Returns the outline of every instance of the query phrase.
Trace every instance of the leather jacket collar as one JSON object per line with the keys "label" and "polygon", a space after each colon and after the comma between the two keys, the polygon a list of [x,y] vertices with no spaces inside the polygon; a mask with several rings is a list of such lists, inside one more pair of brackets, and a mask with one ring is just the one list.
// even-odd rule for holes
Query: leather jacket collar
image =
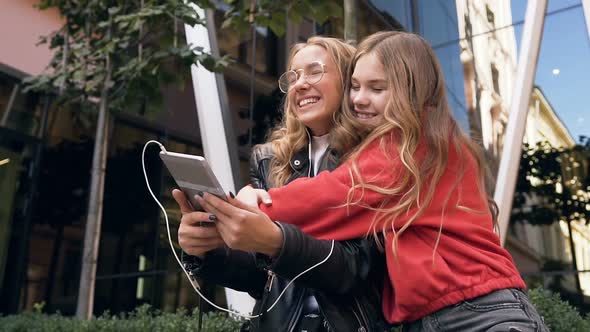
{"label": "leather jacket collar", "polygon": [[[289,163],[294,173],[290,176],[289,182],[299,177],[312,177],[311,168],[311,164],[312,162],[310,157],[311,147],[311,137],[308,130],[308,143],[307,148],[304,148],[296,152],[291,159]],[[323,170],[327,169],[332,170],[336,168],[340,163],[338,153],[329,146],[327,150],[320,161],[320,164],[318,169]]]}

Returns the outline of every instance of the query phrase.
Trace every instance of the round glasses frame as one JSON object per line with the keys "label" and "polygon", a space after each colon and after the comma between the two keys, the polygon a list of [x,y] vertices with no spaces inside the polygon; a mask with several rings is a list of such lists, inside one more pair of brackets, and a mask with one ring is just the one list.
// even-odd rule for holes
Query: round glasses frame
{"label": "round glasses frame", "polygon": [[316,84],[321,80],[326,72],[325,68],[326,66],[325,64],[319,61],[315,61],[305,67],[305,69],[290,70],[282,74],[279,78],[278,82],[279,88],[283,93],[287,93],[291,87],[293,85],[301,79],[302,75],[305,81],[305,82],[311,85]]}

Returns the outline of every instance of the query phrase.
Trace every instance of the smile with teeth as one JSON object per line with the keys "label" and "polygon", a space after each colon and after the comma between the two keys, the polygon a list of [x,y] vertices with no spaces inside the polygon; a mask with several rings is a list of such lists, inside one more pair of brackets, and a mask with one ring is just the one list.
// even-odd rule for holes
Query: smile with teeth
{"label": "smile with teeth", "polygon": [[354,113],[357,118],[362,119],[370,119],[376,116],[378,114],[372,113],[363,113],[356,111]]}
{"label": "smile with teeth", "polygon": [[299,107],[303,107],[310,104],[314,104],[318,102],[320,98],[316,97],[309,97],[311,98],[306,98],[299,101],[298,104]]}

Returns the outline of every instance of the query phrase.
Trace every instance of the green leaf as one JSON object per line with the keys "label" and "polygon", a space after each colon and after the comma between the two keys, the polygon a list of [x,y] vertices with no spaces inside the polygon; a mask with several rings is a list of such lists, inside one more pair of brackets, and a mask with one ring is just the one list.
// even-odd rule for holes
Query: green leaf
{"label": "green leaf", "polygon": [[114,16],[115,15],[120,12],[121,8],[122,7],[111,7],[107,9],[109,14]]}
{"label": "green leaf", "polygon": [[268,25],[271,30],[272,30],[274,34],[280,37],[283,36],[286,30],[286,25],[287,25],[285,13],[281,12],[274,14]]}

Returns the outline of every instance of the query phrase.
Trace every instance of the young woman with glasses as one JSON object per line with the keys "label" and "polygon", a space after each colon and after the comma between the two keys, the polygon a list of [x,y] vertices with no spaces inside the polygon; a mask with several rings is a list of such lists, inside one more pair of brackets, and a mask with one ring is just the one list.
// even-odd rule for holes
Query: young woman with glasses
{"label": "young woman with glasses", "polygon": [[[248,229],[248,239],[240,238],[247,245],[234,250],[238,244],[222,236],[223,230],[216,227],[198,227],[198,222],[208,220],[209,214],[191,211],[182,192],[175,190],[173,194],[181,208],[183,215],[179,231],[179,242],[185,253],[183,258],[186,267],[196,276],[223,286],[250,293],[257,300],[253,314],[263,314],[247,324],[250,331],[383,331],[388,329],[381,311],[381,288],[384,276],[384,257],[378,250],[374,242],[363,238],[339,242],[315,239],[304,234],[296,227],[278,222]],[[283,122],[271,134],[268,143],[253,148],[250,172],[252,186],[266,190],[284,185],[298,178],[312,177],[324,170],[334,170],[342,159],[361,139],[348,120],[342,117],[341,106],[344,88],[343,80],[355,49],[337,38],[313,37],[306,42],[294,45],[289,56],[288,71],[279,77],[279,87],[285,94]],[[330,256],[328,260],[304,275],[287,288],[289,282],[302,271]],[[281,293],[284,293],[272,310],[268,311]],[[301,197],[309,201],[315,197]]]}

